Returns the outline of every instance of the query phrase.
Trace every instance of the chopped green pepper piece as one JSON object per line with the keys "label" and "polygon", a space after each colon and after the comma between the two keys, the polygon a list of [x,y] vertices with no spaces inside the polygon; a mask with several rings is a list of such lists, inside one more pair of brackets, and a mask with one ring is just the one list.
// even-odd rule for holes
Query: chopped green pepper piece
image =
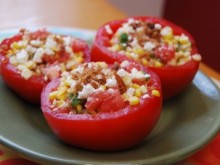
{"label": "chopped green pepper piece", "polygon": [[84,105],[86,103],[86,99],[80,99],[79,100],[78,95],[69,95],[69,97],[73,97],[71,99],[71,104],[74,108],[75,107],[78,105]]}
{"label": "chopped green pepper piece", "polygon": [[120,43],[124,43],[128,42],[128,34],[124,33],[123,32],[120,36]]}

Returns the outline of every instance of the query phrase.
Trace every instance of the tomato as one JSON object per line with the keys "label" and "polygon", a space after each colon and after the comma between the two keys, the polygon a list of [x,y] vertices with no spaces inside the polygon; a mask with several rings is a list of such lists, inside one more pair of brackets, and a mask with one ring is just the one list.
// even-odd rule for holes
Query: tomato
{"label": "tomato", "polygon": [[[110,92],[102,91],[93,93],[90,97],[93,99],[88,100],[85,106],[88,110],[89,111],[99,110],[101,112],[113,112],[124,107],[124,102],[120,95],[120,92],[117,90],[112,91],[114,92]],[[106,106],[107,105],[109,106]]]}
{"label": "tomato", "polygon": [[[180,27],[174,24],[163,19],[158,18],[154,17],[143,16],[141,17],[133,17],[127,18],[120,20],[113,21],[105,24],[98,29],[96,36],[91,49],[91,61],[104,61],[108,63],[113,63],[116,61],[120,62],[126,60],[133,61],[139,63],[139,62],[133,59],[126,56],[125,54],[111,51],[108,47],[111,45],[111,40],[114,35],[121,26],[131,18],[138,20],[145,21],[156,24],[160,24],[163,27],[168,26],[172,28],[174,36],[175,35],[181,36],[182,34],[186,35],[189,39],[191,43],[191,51],[190,55],[191,57],[196,54],[199,54],[193,38],[187,31]],[[165,45],[157,49],[156,47],[155,53],[155,57],[159,58],[165,65],[161,67],[152,66],[148,65],[143,65],[144,68],[153,70],[157,74],[161,80],[163,95],[163,99],[167,99],[179,93],[187,87],[191,82],[195,75],[198,70],[200,61],[197,61],[192,59],[183,64],[179,65],[171,65],[166,62],[174,58],[174,54],[175,50],[172,46]],[[113,33],[108,33],[105,26],[109,26]]]}
{"label": "tomato", "polygon": [[[21,76],[21,72],[13,65],[9,62],[9,58],[6,57],[7,52],[10,48],[10,46],[13,42],[17,42],[22,40],[22,36],[23,34],[21,31],[20,33],[10,38],[5,39],[1,42],[0,47],[0,69],[3,80],[7,86],[8,86],[16,93],[24,99],[32,103],[36,103],[39,104],[40,102],[40,95],[44,87],[49,81],[50,80],[45,80],[44,76],[46,76],[44,74],[38,75],[33,75],[28,79],[26,79]],[[48,73],[47,77],[51,78],[51,79],[60,75],[60,71],[58,72],[59,71],[54,72],[55,69],[54,69],[53,65],[59,65],[59,62],[64,62],[68,60],[69,56],[66,52],[62,51],[63,52],[58,52],[55,57],[55,60],[50,57],[45,56],[44,60],[44,64],[46,63],[50,63],[52,67],[48,67],[46,72],[47,74],[47,71],[53,72],[54,73]],[[82,51],[84,60],[86,62],[90,60],[89,49],[88,45],[83,41],[79,39],[75,39],[72,45],[73,52],[76,48],[77,51]],[[38,30],[40,31],[32,32],[30,34],[30,38],[35,39],[46,38],[50,33],[46,31]]]}
{"label": "tomato", "polygon": [[[88,111],[99,110],[98,113],[82,113],[84,114],[66,113],[68,111],[61,108],[59,108],[53,111],[51,107],[53,103],[49,98],[49,94],[57,89],[60,83],[60,79],[54,79],[45,87],[41,95],[41,107],[45,118],[50,127],[53,131],[60,139],[69,144],[86,149],[100,151],[113,151],[127,149],[138,145],[152,131],[158,120],[161,112],[162,102],[162,96],[155,96],[150,91],[149,97],[140,97],[140,103],[136,105],[131,105],[126,102],[123,103],[119,93],[115,89],[110,93],[102,92],[92,93],[91,96],[94,101],[88,100],[85,106],[88,108]],[[153,86],[153,89],[148,90],[157,90],[161,93],[161,87],[159,77],[151,71],[148,71],[151,77],[148,83]]]}

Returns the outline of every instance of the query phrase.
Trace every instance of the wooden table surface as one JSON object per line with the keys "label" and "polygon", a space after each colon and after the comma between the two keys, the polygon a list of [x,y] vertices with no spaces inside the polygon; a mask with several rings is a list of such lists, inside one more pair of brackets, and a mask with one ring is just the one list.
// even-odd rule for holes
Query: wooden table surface
{"label": "wooden table surface", "polygon": [[[96,30],[99,26],[106,22],[116,19],[120,19],[126,17],[126,14],[121,11],[116,7],[112,5],[106,0],[51,0],[0,0],[0,29],[15,28],[34,26],[49,26],[70,27],[83,28]],[[216,72],[206,65],[202,63],[199,68],[205,73],[214,79],[220,87],[220,73]],[[0,150],[0,156],[2,155],[3,151]],[[0,158],[0,164],[1,162],[1,156]],[[13,163],[10,165],[14,165]]]}

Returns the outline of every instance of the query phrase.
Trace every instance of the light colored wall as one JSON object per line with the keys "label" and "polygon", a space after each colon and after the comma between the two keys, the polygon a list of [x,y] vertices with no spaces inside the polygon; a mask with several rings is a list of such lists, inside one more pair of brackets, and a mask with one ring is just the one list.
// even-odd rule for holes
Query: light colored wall
{"label": "light colored wall", "polygon": [[154,16],[161,17],[162,15],[163,6],[164,0],[108,0],[109,2],[117,7],[129,16],[138,16],[143,15]]}

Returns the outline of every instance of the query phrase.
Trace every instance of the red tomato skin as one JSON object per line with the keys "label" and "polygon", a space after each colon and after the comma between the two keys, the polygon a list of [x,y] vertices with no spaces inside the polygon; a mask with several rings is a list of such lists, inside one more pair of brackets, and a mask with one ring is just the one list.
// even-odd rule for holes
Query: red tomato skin
{"label": "red tomato skin", "polygon": [[[162,97],[156,97],[154,96],[149,99],[142,99],[140,104],[136,106],[128,106],[115,112],[109,113],[99,113],[94,116],[87,114],[66,114],[53,112],[50,108],[50,101],[47,95],[57,87],[59,83],[59,79],[55,79],[48,84],[44,89],[41,96],[41,106],[44,116],[53,132],[61,139],[69,144],[79,147],[91,150],[102,151],[114,151],[127,149],[135,146],[139,144],[152,130],[156,124],[159,118],[161,112],[162,102]],[[156,76],[153,81],[157,89],[161,91],[159,78]],[[154,82],[156,78],[157,83]]]}
{"label": "red tomato skin", "polygon": [[[43,89],[48,82],[44,81],[44,76],[33,76],[27,80],[26,80],[22,77],[17,69],[13,65],[9,63],[9,60],[4,56],[6,55],[4,50],[0,50],[0,73],[5,84],[9,87],[22,98],[27,101],[31,103],[38,104],[40,104],[40,99],[41,93]],[[85,62],[89,62],[90,60],[90,52],[89,47],[86,43],[85,41],[77,39],[77,44],[74,43],[72,47],[74,51],[76,48],[78,44],[84,45],[77,49],[77,51],[83,50],[82,51],[84,55]],[[15,35],[14,37],[7,39],[3,40],[1,44],[7,45],[8,44],[10,45],[12,42],[21,40],[22,39],[21,35]],[[36,35],[32,35],[36,38],[38,34],[45,37],[45,35],[49,34],[50,33],[36,31]],[[63,57],[66,58],[66,56]]]}
{"label": "red tomato skin", "polygon": [[[201,62],[191,60],[183,65],[177,66],[166,65],[160,68],[142,66],[146,69],[148,68],[154,71],[158,75],[161,80],[162,89],[163,93],[163,100],[168,99],[176,95],[186,88],[190,84],[199,68],[199,63]],[[125,60],[131,61],[135,61],[123,55],[116,52],[111,52],[106,48],[110,45],[109,42],[113,35],[121,25],[130,18],[126,18],[126,19],[114,21],[105,24],[98,29],[96,36],[91,49],[91,61],[104,61],[110,64],[114,63],[116,61],[121,62]],[[192,44],[192,48],[191,55],[198,53],[198,51],[193,38],[187,31],[176,25],[163,19],[157,18],[155,17],[142,16],[138,17],[131,17],[138,20],[149,21],[155,23],[159,23],[163,26],[169,26],[172,28],[175,35],[180,35],[183,33],[188,36]],[[108,34],[105,29],[105,25],[109,25],[114,33],[112,34]]]}
{"label": "red tomato skin", "polygon": [[21,76],[19,72],[13,65],[9,63],[7,59],[5,59],[2,61],[1,68],[1,75],[5,84],[9,87],[16,93],[24,99],[27,100],[32,103],[39,103],[40,97],[40,95],[44,87],[47,83],[43,80],[43,76],[32,76],[30,79],[26,80]]}

